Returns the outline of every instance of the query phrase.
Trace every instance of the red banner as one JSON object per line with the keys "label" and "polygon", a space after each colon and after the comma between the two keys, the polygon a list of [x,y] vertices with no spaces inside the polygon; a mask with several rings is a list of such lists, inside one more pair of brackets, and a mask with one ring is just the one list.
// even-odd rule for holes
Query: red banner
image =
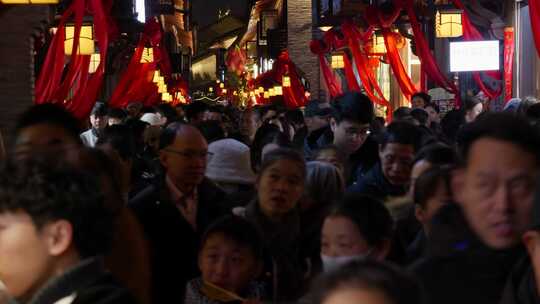
{"label": "red banner", "polygon": [[505,78],[504,76],[505,86],[505,103],[509,101],[512,97],[513,91],[513,68],[515,47],[514,42],[515,39],[513,27],[506,27],[504,33],[504,70]]}

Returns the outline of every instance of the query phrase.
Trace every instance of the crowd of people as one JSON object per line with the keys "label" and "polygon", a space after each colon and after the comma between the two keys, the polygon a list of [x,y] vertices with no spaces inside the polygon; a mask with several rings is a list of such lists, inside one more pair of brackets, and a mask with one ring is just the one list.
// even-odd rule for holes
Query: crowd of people
{"label": "crowd of people", "polygon": [[373,103],[362,93],[347,93],[329,102],[313,100],[303,109],[287,109],[277,104],[242,109],[196,102],[186,105],[161,104],[150,109],[135,101],[122,110],[98,101],[92,110],[86,132],[71,114],[55,104],[33,105],[18,118],[9,155],[0,167],[0,286],[0,303],[42,304],[117,303],[161,303],[216,304],[220,303],[409,304],[481,303],[516,304],[540,303],[540,104],[535,99],[511,100],[502,112],[490,112],[480,100],[471,97],[464,100],[462,108],[443,114],[427,93],[413,95],[412,106],[395,109],[391,122],[377,116]]}

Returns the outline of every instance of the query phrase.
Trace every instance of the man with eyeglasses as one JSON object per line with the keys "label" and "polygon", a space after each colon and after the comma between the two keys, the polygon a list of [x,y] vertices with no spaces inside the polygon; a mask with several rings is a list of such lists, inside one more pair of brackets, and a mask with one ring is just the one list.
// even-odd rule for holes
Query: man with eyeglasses
{"label": "man with eyeglasses", "polygon": [[314,151],[330,144],[334,145],[346,156],[345,177],[348,184],[352,184],[356,179],[358,175],[363,176],[377,161],[377,144],[370,136],[370,125],[374,117],[374,109],[373,104],[368,97],[360,93],[354,92],[349,92],[335,99],[332,103],[330,124],[318,139],[313,143],[304,145],[305,154],[307,158],[311,157]]}
{"label": "man with eyeglasses", "polygon": [[[428,246],[428,257],[413,268],[424,284],[431,303],[472,303],[476,304],[507,303],[538,303],[538,300],[529,302],[525,300],[529,292],[527,288],[534,286],[534,279],[523,285],[532,271],[519,272],[520,265],[515,265],[526,256],[526,251],[521,242],[523,238],[527,247],[532,248],[530,230],[535,224],[532,220],[534,194],[540,166],[540,137],[537,130],[529,125],[526,120],[508,113],[487,113],[462,129],[459,141],[463,165],[453,176],[453,191],[456,202],[443,207],[434,215]],[[510,277],[508,286],[512,293],[510,299],[500,302],[504,287]]]}
{"label": "man with eyeglasses", "polygon": [[350,187],[347,191],[358,193],[367,194],[380,200],[385,201],[392,197],[398,197],[406,194],[415,154],[420,145],[421,134],[417,127],[407,122],[396,122],[389,125],[382,135],[379,142],[379,155],[380,161],[366,174],[358,179],[357,183]]}
{"label": "man with eyeglasses", "polygon": [[159,157],[163,170],[163,175],[157,178],[154,184],[143,190],[130,201],[129,205],[135,212],[143,226],[152,249],[152,293],[153,303],[181,303],[183,299],[183,292],[188,280],[192,279],[198,275],[197,260],[197,253],[200,236],[207,226],[216,219],[225,214],[223,206],[227,206],[225,193],[216,186],[205,177],[208,153],[208,145],[202,134],[194,127],[186,124],[178,123],[172,123],[161,133]]}

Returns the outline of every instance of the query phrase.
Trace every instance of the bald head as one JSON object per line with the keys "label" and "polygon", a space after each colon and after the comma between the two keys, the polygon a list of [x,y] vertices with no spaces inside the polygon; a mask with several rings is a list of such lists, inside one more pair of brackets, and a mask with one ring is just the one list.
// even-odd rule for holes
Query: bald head
{"label": "bald head", "polygon": [[198,129],[190,125],[178,123],[173,123],[166,128],[161,135],[159,156],[161,164],[165,168],[167,175],[176,185],[182,192],[188,192],[201,183],[204,178],[206,168],[208,148],[207,142]]}

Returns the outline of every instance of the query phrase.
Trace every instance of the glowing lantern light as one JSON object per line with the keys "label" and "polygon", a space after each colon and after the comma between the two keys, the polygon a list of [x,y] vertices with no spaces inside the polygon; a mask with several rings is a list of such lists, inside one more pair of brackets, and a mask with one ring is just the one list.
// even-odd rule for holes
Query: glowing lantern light
{"label": "glowing lantern light", "polygon": [[270,95],[268,91],[265,91],[263,96],[264,96],[265,99],[269,99],[270,97]]}
{"label": "glowing lantern light", "polygon": [[344,54],[333,54],[331,57],[331,65],[333,69],[343,69],[344,67]]}
{"label": "glowing lantern light", "polygon": [[96,72],[98,67],[100,63],[100,54],[98,53],[93,53],[90,58],[89,69],[89,73],[91,74]]}
{"label": "glowing lantern light", "polygon": [[381,34],[376,34],[374,35],[373,36],[373,52],[376,53],[386,53],[387,51],[384,39],[384,36]]}
{"label": "glowing lantern light", "polygon": [[435,24],[436,38],[449,38],[460,37],[463,35],[462,16],[462,11],[457,9],[439,9],[436,14]]}
{"label": "glowing lantern light", "polygon": [[[93,24],[83,24],[80,31],[79,42],[77,54],[84,55],[91,55],[95,53],[95,49],[93,37]],[[65,30],[64,52],[67,56],[72,54],[74,38],[75,26],[74,24],[67,25],[66,23]]]}
{"label": "glowing lantern light", "polygon": [[283,95],[283,91],[282,86],[278,86],[280,85],[276,86],[275,85],[274,90],[276,95],[279,96]]}
{"label": "glowing lantern light", "polygon": [[290,87],[291,85],[290,77],[288,76],[283,76],[282,79],[282,86],[285,87]]}
{"label": "glowing lantern light", "polygon": [[274,90],[273,88],[269,88],[268,92],[270,97],[274,97],[276,95]]}
{"label": "glowing lantern light", "polygon": [[209,87],[208,90],[211,94],[214,90],[213,87]]}
{"label": "glowing lantern light", "polygon": [[140,62],[141,63],[151,63],[154,61],[153,48],[149,47],[151,48],[144,48]]}
{"label": "glowing lantern light", "polygon": [[220,87],[222,90],[225,86],[224,83],[220,83]]}

